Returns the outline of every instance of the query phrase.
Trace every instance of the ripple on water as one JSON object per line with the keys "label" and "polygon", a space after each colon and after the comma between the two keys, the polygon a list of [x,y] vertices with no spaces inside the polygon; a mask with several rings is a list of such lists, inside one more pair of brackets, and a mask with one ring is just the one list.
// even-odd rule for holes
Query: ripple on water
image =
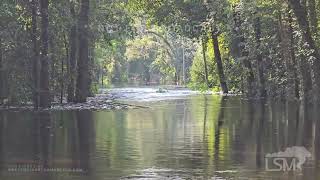
{"label": "ripple on water", "polygon": [[[204,177],[200,174],[202,174],[202,170],[198,169],[189,170],[180,170],[163,168],[159,168],[151,167],[153,168],[149,168],[141,170],[136,171],[136,174],[133,174],[129,176],[123,177],[120,179],[125,180],[154,180],[152,179],[161,180],[191,180],[189,179],[196,180],[202,180],[206,179],[215,180],[226,180],[226,179],[218,175],[217,174],[212,177]],[[235,171],[229,170],[225,171],[221,171],[220,173],[232,173]]]}

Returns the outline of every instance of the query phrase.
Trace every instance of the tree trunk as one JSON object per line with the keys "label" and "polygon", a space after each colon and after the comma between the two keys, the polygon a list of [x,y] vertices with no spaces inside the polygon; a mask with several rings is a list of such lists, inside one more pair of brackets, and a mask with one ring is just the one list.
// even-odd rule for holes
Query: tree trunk
{"label": "tree trunk", "polygon": [[101,87],[104,88],[104,72],[102,67],[100,67],[101,79]]}
{"label": "tree trunk", "polygon": [[179,69],[176,65],[176,72],[177,78],[176,85],[180,85],[181,83],[181,74],[180,67]]}
{"label": "tree trunk", "polygon": [[[77,27],[76,23],[73,23],[73,24],[70,31],[69,38],[70,53],[68,61],[68,71],[69,79],[67,91],[67,98],[68,102],[74,102],[75,100],[75,83],[76,73],[77,45]],[[70,6],[70,10],[71,14],[75,20],[76,15],[75,14],[74,4],[71,2]]]}
{"label": "tree trunk", "polygon": [[[300,55],[300,59],[299,60],[300,66],[299,66],[301,74],[302,80],[302,90],[303,94],[302,99],[305,103],[310,103],[312,99],[312,85],[313,87],[311,72],[310,64],[309,63],[304,55]],[[301,3],[301,7],[306,7],[306,0],[302,0]],[[305,12],[306,14],[306,18],[307,16],[307,12]],[[292,21],[292,17],[289,18],[291,18],[291,22]],[[291,16],[291,14],[289,15]]]}
{"label": "tree trunk", "polygon": [[206,56],[207,46],[205,38],[202,38],[202,51],[204,64],[205,78],[205,82],[208,88],[212,88],[211,87],[210,83],[209,85],[208,74],[207,61]]}
{"label": "tree trunk", "polygon": [[310,25],[312,34],[315,35],[317,34],[318,21],[317,16],[316,5],[316,1],[314,0],[308,0],[308,9],[309,13]]}
{"label": "tree trunk", "polygon": [[95,45],[95,41],[93,38],[90,42],[89,53],[89,67],[88,65],[89,69],[88,84],[87,88],[88,90],[88,96],[90,97],[94,97],[94,92],[93,92],[91,87],[92,87],[93,82],[94,78],[94,71],[93,73],[94,67],[94,59],[95,55],[94,57]]}
{"label": "tree trunk", "polygon": [[312,85],[313,87],[311,72],[311,68],[309,63],[306,59],[307,57],[303,55],[300,55],[299,62],[300,60],[300,68],[302,79],[303,88],[302,86],[303,96],[303,100],[306,102],[311,102],[312,100]]}
{"label": "tree trunk", "polygon": [[49,39],[48,28],[49,23],[48,14],[48,7],[49,3],[48,0],[40,0],[41,21],[41,56],[40,54],[41,60],[40,81],[40,107],[43,108],[47,108],[51,106],[50,98],[49,85],[49,71],[48,60],[49,62],[48,53],[48,43]]}
{"label": "tree trunk", "polygon": [[265,84],[264,69],[263,59],[260,48],[261,48],[261,24],[260,19],[261,18],[257,17],[255,23],[255,32],[256,46],[257,52],[258,50],[257,57],[258,72],[259,84],[259,93],[261,98],[265,98],[267,96]]}
{"label": "tree trunk", "polygon": [[[68,63],[69,57],[69,51],[67,39],[66,34],[64,34],[63,40],[64,38],[65,54],[65,59],[63,58],[61,60],[61,74],[60,79],[61,77],[60,82],[61,80],[60,89],[60,101],[61,105],[63,103],[64,91],[65,84],[64,81],[65,76],[64,75],[64,62],[65,60],[66,59],[67,65]],[[68,64],[67,68],[68,70]]]}
{"label": "tree trunk", "polygon": [[[297,76],[297,72],[295,66],[295,54],[293,46],[293,34],[290,20],[289,16],[286,15],[288,14],[283,14],[279,11],[279,41],[281,48],[281,56],[284,61],[285,61],[285,65],[287,73],[286,92],[286,98],[290,100],[295,99],[299,99],[299,88]],[[286,12],[289,13],[291,12]],[[281,17],[283,16],[284,18]]]}
{"label": "tree trunk", "polygon": [[[144,76],[145,85],[150,85],[151,81],[150,83],[151,77],[149,67],[149,66],[144,63],[143,62],[144,73],[143,77]],[[176,82],[176,72],[175,74],[175,84]],[[144,57],[144,62],[146,62],[146,58],[145,60],[146,57]]]}
{"label": "tree trunk", "polygon": [[49,40],[49,49],[51,50],[50,57],[50,61],[48,61],[49,65],[49,81],[51,84],[53,94],[51,96],[51,101],[54,101],[56,97],[59,97],[59,91],[60,86],[59,77],[60,75],[58,71],[60,66],[58,64],[58,51],[57,47],[58,47],[54,37],[50,35]]}
{"label": "tree trunk", "polygon": [[3,60],[2,45],[2,38],[0,34],[0,105],[2,104],[5,97],[4,96],[4,82],[3,71],[4,69],[3,64]]}
{"label": "tree trunk", "polygon": [[289,9],[288,11],[288,33],[290,40],[289,46],[289,50],[291,55],[291,62],[293,66],[293,71],[294,85],[295,97],[298,99],[300,99],[300,94],[299,87],[300,85],[298,75],[297,61],[295,56],[294,39],[294,32],[292,23],[293,23],[292,17]]}
{"label": "tree trunk", "polygon": [[245,56],[241,56],[244,58],[243,61],[244,66],[247,72],[246,75],[247,91],[247,96],[249,97],[253,97],[256,93],[254,92],[256,92],[254,88],[254,73],[252,67],[251,61],[248,58],[248,52],[243,52],[241,53]]}
{"label": "tree trunk", "polygon": [[226,94],[228,93],[228,89],[223,68],[223,67],[219,45],[218,36],[216,32],[212,31],[211,35],[212,35],[213,44],[215,59],[217,66],[218,73],[219,77],[220,83],[221,88],[224,94]]}
{"label": "tree trunk", "polygon": [[78,23],[79,35],[78,34],[79,40],[79,49],[78,53],[79,53],[77,66],[78,70],[77,76],[76,93],[76,102],[86,102],[86,101],[88,94],[88,85],[89,67],[88,69],[89,63],[89,50],[88,43],[89,13],[89,0],[81,0],[80,3],[80,11]]}
{"label": "tree trunk", "polygon": [[186,83],[186,79],[185,64],[185,47],[182,47],[182,84],[185,85]]}
{"label": "tree trunk", "polygon": [[39,79],[40,81],[39,71],[40,67],[39,62],[39,48],[37,38],[37,13],[38,3],[36,0],[32,0],[31,2],[32,20],[31,19],[32,27],[31,38],[33,45],[33,52],[32,71],[33,87],[33,100],[34,108],[37,109],[38,109],[40,101],[39,92]]}
{"label": "tree trunk", "polygon": [[297,18],[298,23],[303,33],[303,36],[310,49],[313,50],[309,56],[314,57],[313,64],[313,69],[315,80],[315,85],[316,85],[315,89],[315,93],[314,97],[316,97],[316,101],[318,104],[320,100],[319,95],[320,97],[320,70],[319,72],[320,66],[320,55],[318,50],[316,46],[310,30],[309,23],[307,17],[307,12],[304,6],[302,6],[299,0],[289,0],[289,3],[294,13]]}

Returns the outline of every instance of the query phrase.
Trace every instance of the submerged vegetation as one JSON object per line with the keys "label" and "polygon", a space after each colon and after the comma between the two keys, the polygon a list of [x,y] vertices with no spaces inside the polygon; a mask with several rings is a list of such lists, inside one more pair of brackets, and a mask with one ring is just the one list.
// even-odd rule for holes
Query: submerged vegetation
{"label": "submerged vegetation", "polygon": [[52,102],[84,102],[101,88],[116,84],[160,85],[170,84],[187,86],[198,89],[209,89],[225,93],[240,92],[248,98],[277,98],[293,100],[301,99],[307,102],[320,102],[320,75],[319,2],[312,0],[301,1],[295,0],[284,1],[280,0],[174,0],[43,0],[2,0],[0,7],[0,104],[18,104],[32,102],[35,108],[46,108],[51,106]]}

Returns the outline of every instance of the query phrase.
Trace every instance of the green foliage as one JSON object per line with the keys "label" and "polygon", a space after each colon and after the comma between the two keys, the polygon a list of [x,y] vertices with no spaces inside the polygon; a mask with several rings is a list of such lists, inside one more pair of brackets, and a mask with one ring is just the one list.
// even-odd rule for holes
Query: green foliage
{"label": "green foliage", "polygon": [[160,73],[161,77],[161,82],[165,84],[165,82],[170,82],[174,81],[174,78],[176,71],[174,67],[169,65],[169,63],[167,62],[170,57],[168,57],[167,52],[164,50],[160,50],[162,49],[158,50],[156,58],[151,64],[151,66],[152,70]]}
{"label": "green foliage", "polygon": [[[228,78],[228,84],[233,92],[239,91],[240,87],[240,79],[241,73],[239,69],[240,65],[235,59],[231,57],[229,48],[228,43],[226,40],[226,34],[221,34],[219,39],[219,43],[220,51],[223,61],[225,69],[225,73]],[[193,62],[190,71],[191,76],[191,80],[190,84],[193,89],[208,89],[205,80],[204,67],[204,63],[202,51],[202,47],[199,46],[192,62]],[[207,61],[207,66],[209,74],[208,78],[209,84],[213,87],[212,91],[218,92],[220,89],[220,84],[214,55],[212,39],[207,42],[207,49],[206,53]]]}

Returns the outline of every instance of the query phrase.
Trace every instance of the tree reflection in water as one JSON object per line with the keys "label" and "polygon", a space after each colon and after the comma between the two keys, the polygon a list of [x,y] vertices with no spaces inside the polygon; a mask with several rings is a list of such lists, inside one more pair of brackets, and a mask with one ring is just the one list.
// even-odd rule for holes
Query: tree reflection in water
{"label": "tree reflection in water", "polygon": [[[41,172],[24,174],[18,177],[36,180],[48,179],[115,179],[139,172],[146,176],[190,178],[201,177],[209,179],[215,176],[226,178],[260,178],[289,179],[295,178],[295,173],[281,174],[267,173],[264,168],[264,157],[266,153],[282,151],[287,147],[298,146],[304,146],[312,153],[314,160],[308,160],[298,179],[316,179],[319,175],[320,138],[318,113],[320,109],[309,105],[304,106],[294,102],[277,102],[245,101],[235,97],[199,96],[194,98],[158,103],[154,108],[123,111],[94,112],[84,111],[39,112],[35,113],[27,112],[0,112],[0,158],[1,178],[8,177],[7,166],[16,163],[35,162],[42,166],[49,168],[78,168],[84,171],[79,173],[51,173]],[[4,179],[14,179],[9,177]]]}

